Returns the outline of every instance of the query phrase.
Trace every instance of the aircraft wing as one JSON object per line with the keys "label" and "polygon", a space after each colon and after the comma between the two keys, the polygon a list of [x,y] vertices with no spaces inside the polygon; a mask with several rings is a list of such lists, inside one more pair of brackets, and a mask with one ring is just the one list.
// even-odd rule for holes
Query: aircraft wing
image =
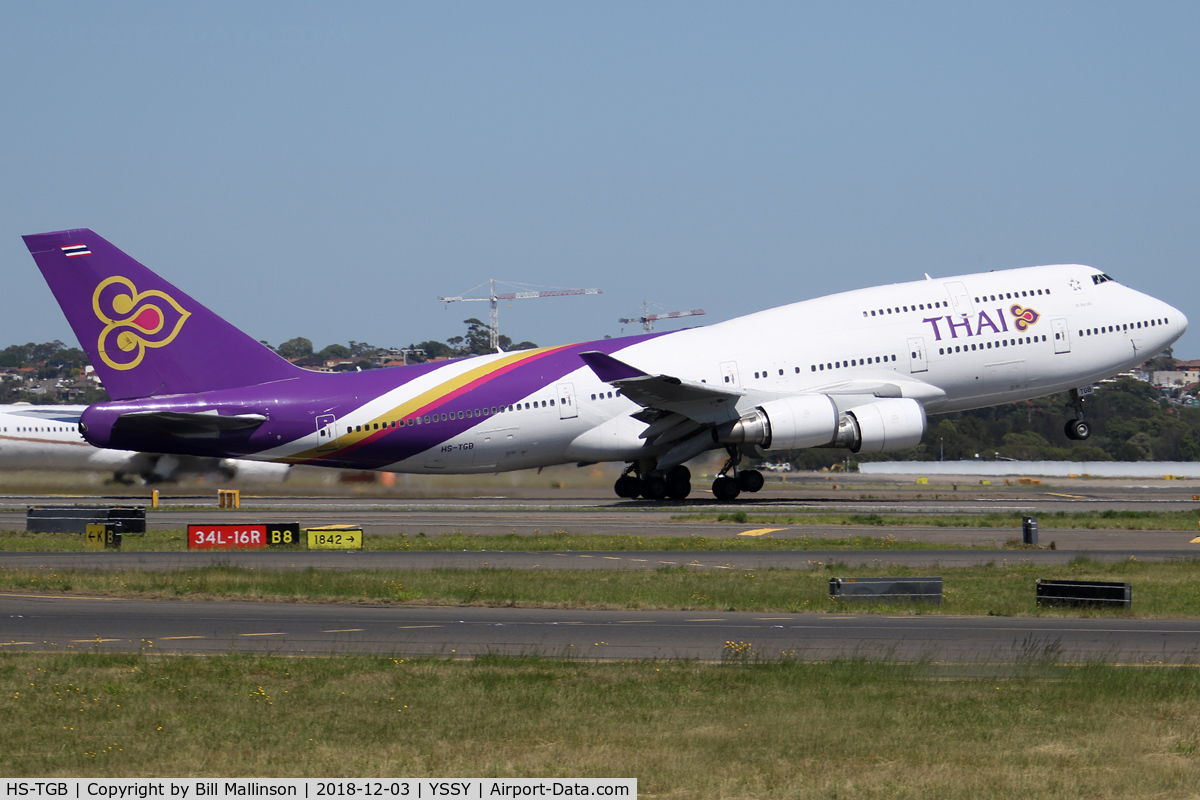
{"label": "aircraft wing", "polygon": [[221,416],[214,413],[194,413],[163,411],[147,411],[122,414],[114,424],[114,430],[184,439],[205,438],[216,438],[223,432],[247,431],[259,427],[267,418],[259,414],[248,414],[232,416]]}
{"label": "aircraft wing", "polygon": [[[622,394],[645,409],[632,416],[648,426],[638,435],[653,447],[668,447],[668,451],[657,459],[658,469],[666,470],[714,447],[711,428],[738,418],[737,401],[749,394],[742,390],[689,381],[669,375],[651,375],[607,354],[591,351],[579,355],[601,379],[619,388]],[[829,396],[839,408],[860,405],[878,398],[912,398],[924,403],[935,403],[946,398],[943,390],[917,378],[887,371],[879,374],[809,388],[805,393]]]}
{"label": "aircraft wing", "polygon": [[624,396],[645,408],[678,414],[701,424],[709,424],[728,421],[737,415],[733,410],[737,402],[745,393],[741,391],[683,379],[668,375],[650,375],[609,355],[595,351],[587,351],[579,355],[601,379],[619,388]]}

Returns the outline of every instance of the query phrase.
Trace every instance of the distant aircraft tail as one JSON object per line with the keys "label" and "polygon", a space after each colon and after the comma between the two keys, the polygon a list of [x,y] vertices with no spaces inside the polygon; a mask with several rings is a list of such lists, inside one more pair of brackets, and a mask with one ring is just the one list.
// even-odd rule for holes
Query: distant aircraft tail
{"label": "distant aircraft tail", "polygon": [[295,377],[301,370],[229,323],[87,228],[22,236],[109,395],[115,400],[242,387]]}

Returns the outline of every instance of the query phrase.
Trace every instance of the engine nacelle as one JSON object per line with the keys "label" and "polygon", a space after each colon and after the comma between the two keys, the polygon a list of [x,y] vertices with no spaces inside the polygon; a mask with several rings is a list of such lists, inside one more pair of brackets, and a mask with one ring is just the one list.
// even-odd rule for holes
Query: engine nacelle
{"label": "engine nacelle", "polygon": [[832,398],[822,394],[807,394],[771,401],[755,408],[736,422],[719,427],[714,432],[715,441],[725,444],[754,444],[765,450],[779,451],[815,447],[845,447],[856,453],[904,449],[919,444],[926,430],[926,419],[923,407],[912,398],[887,398],[852,408],[840,414]]}
{"label": "engine nacelle", "polygon": [[910,398],[888,398],[849,409],[840,418],[838,435],[830,446],[847,447],[854,453],[864,452],[871,453],[914,447],[920,443],[927,429],[927,422],[924,410],[920,403]]}
{"label": "engine nacelle", "polygon": [[830,444],[838,430],[838,411],[831,397],[823,394],[804,394],[767,402],[757,407],[737,421],[717,428],[713,434],[717,442],[727,444],[755,444],[766,450],[786,450],[825,446]]}

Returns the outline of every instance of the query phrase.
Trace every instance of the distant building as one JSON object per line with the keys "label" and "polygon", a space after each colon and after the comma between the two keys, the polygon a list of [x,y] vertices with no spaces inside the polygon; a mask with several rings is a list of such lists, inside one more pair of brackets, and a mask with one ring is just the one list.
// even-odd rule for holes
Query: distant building
{"label": "distant building", "polygon": [[1185,360],[1175,359],[1175,369],[1171,371],[1155,371],[1151,377],[1151,383],[1157,387],[1170,388],[1185,387],[1200,382],[1200,360]]}

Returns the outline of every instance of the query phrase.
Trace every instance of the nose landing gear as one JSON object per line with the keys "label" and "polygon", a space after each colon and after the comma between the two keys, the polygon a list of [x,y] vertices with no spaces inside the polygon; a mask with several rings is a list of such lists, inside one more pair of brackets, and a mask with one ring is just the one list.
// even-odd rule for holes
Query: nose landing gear
{"label": "nose landing gear", "polygon": [[1084,420],[1084,399],[1076,388],[1069,391],[1070,399],[1067,406],[1074,412],[1075,418],[1067,421],[1064,431],[1068,439],[1079,441],[1086,440],[1091,434],[1090,424]]}

